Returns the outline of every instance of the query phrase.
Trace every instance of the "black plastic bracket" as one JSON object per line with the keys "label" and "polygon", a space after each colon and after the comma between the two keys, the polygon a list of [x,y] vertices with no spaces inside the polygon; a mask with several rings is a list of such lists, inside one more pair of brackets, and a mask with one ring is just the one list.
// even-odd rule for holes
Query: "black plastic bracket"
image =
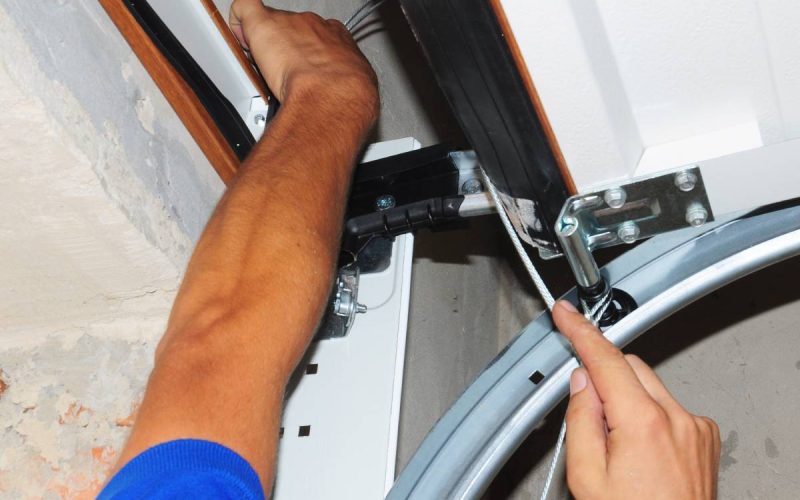
{"label": "black plastic bracket", "polygon": [[425,228],[441,227],[459,220],[459,209],[464,198],[459,193],[459,170],[451,155],[453,149],[446,145],[437,145],[362,164],[356,170],[345,222],[342,248],[345,253],[355,256],[375,237],[392,237]]}

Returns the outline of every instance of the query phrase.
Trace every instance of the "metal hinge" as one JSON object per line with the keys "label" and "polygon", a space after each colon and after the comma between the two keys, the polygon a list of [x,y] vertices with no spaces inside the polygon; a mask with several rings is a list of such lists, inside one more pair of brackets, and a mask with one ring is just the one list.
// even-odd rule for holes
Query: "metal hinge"
{"label": "metal hinge", "polygon": [[700,169],[696,166],[669,173],[645,178],[593,192],[574,196],[567,200],[556,224],[556,232],[564,254],[574,274],[580,290],[591,300],[597,300],[607,287],[592,254],[594,250],[619,244],[631,244],[638,240],[681,228],[700,226],[713,219],[713,212],[707,196]]}

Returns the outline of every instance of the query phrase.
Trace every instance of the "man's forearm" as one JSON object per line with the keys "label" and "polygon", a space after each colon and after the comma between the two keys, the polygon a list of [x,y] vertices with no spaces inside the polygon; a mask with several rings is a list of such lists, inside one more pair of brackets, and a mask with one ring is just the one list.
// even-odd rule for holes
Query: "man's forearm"
{"label": "man's forearm", "polygon": [[[341,110],[339,98],[311,88],[304,94],[290,96],[217,208],[195,250],[173,309],[166,334],[159,345],[155,366],[137,422],[121,464],[151,445],[179,436],[214,440],[235,449],[255,466],[266,485],[270,480],[284,383],[304,351],[325,307],[335,263],[348,185],[356,155],[374,117],[375,109],[362,109],[353,114]],[[229,418],[230,413],[239,411],[237,420]]]}
{"label": "man's forearm", "polygon": [[328,293],[333,269],[337,256],[346,196],[356,155],[361,146],[375,110],[342,111],[334,96],[310,89],[301,94],[291,96],[245,164],[209,222],[193,256],[172,314],[162,349],[167,349],[177,333],[204,330],[217,321],[235,319],[258,327],[264,339],[279,335],[288,330],[309,333],[316,326]]}
{"label": "man's forearm", "polygon": [[181,438],[202,439],[222,444],[245,458],[256,469],[267,492],[271,483],[284,388],[288,378],[308,344],[323,311],[335,265],[347,191],[356,155],[377,115],[378,98],[375,74],[343,25],[309,13],[298,14],[267,8],[258,0],[235,0],[231,9],[231,25],[239,41],[249,48],[269,85],[283,105],[217,207],[194,252],[171,313],[166,332],[157,349],[156,362],[128,443],[122,451],[118,467],[151,446]]}

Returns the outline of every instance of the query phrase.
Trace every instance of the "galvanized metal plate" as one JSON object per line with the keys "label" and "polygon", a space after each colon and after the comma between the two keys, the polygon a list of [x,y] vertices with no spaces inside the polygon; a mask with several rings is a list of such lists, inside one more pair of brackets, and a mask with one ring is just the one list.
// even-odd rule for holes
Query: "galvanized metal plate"
{"label": "galvanized metal plate", "polygon": [[591,193],[574,196],[567,201],[561,220],[569,223],[570,217],[580,227],[590,251],[622,243],[632,243],[637,240],[685,227],[699,226],[714,219],[713,211],[708,199],[701,171],[698,167],[690,167],[666,174],[649,177]]}

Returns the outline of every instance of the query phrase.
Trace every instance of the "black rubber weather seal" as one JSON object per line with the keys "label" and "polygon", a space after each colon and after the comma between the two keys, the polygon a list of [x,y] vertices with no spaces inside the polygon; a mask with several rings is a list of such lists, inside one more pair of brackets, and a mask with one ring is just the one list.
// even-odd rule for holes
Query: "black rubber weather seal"
{"label": "black rubber weather seal", "polygon": [[227,142],[241,161],[245,158],[256,141],[252,134],[235,108],[216,86],[160,18],[146,0],[123,0],[131,13],[151,40],[194,92],[207,111]]}
{"label": "black rubber weather seal", "polygon": [[533,238],[546,241],[553,249],[558,246],[553,226],[569,193],[555,157],[515,62],[493,8],[487,0],[400,0],[403,10],[460,125],[488,174],[499,190],[513,197],[533,200],[542,225],[528,230]]}

